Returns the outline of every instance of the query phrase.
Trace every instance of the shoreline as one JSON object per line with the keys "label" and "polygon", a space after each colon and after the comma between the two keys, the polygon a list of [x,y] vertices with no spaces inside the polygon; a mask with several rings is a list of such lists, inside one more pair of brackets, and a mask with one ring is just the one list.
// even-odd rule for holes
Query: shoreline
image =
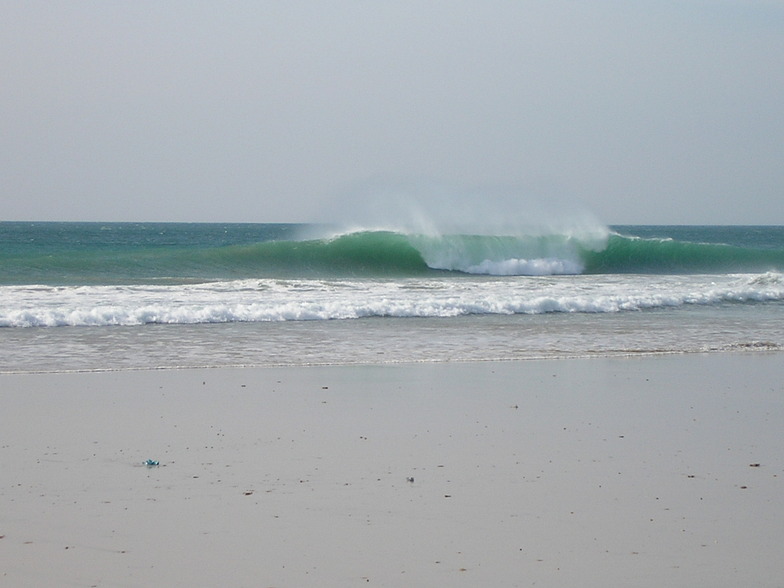
{"label": "shoreline", "polygon": [[596,353],[510,357],[466,359],[462,358],[449,360],[441,358],[414,360],[409,359],[347,363],[326,362],[300,363],[219,364],[209,365],[166,365],[147,367],[128,366],[100,368],[73,368],[33,370],[0,370],[0,377],[7,376],[108,373],[125,372],[209,370],[243,370],[333,368],[401,367],[427,365],[442,365],[527,363],[532,362],[567,361],[650,358],[677,356],[689,357],[698,356],[731,355],[767,355],[784,354],[784,349],[772,344],[762,342],[740,345],[732,349],[637,351],[620,351],[613,353],[596,352]]}
{"label": "shoreline", "polygon": [[784,371],[778,351],[562,359],[276,367],[156,369],[0,375],[4,408],[0,418],[0,467],[6,473],[0,495],[0,577],[10,585],[143,586],[147,585],[240,586],[453,585],[536,586],[697,586],[738,585],[775,586],[779,582],[778,547],[784,539],[784,507],[780,500],[784,472],[779,435],[784,425]]}

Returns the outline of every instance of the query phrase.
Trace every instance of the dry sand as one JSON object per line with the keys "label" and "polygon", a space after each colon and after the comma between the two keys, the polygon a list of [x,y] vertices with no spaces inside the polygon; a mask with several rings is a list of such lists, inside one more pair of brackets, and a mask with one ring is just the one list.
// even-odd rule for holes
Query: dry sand
{"label": "dry sand", "polygon": [[[750,353],[635,358],[389,366],[137,371],[0,376],[0,585],[7,586],[567,586],[783,586],[784,506],[782,432],[784,428],[784,365],[782,354]],[[159,466],[142,466],[146,459],[159,460]]]}

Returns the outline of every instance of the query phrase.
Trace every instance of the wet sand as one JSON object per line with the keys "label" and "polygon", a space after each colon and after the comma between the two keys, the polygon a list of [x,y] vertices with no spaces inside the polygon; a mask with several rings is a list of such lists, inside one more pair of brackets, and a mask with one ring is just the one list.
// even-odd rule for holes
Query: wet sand
{"label": "wet sand", "polygon": [[0,375],[0,584],[10,586],[654,586],[781,586],[780,553],[784,538],[784,451],[784,357],[779,353],[729,353],[725,354],[481,363],[451,363],[379,366],[123,371],[114,372]]}

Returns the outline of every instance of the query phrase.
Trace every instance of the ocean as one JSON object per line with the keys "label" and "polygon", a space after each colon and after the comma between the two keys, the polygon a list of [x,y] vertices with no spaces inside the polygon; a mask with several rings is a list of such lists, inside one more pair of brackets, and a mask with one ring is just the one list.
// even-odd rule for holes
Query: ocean
{"label": "ocean", "polygon": [[349,229],[310,224],[0,222],[0,372],[22,372],[236,366],[314,365],[448,361],[472,361],[729,351],[768,352],[784,350],[784,226],[584,226],[566,230],[539,228],[511,233],[421,232],[392,229]]}

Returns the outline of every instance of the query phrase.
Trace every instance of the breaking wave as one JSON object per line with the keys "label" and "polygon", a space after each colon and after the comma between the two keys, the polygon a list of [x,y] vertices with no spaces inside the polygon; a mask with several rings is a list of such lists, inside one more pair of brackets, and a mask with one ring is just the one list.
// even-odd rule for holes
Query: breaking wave
{"label": "breaking wave", "polygon": [[760,249],[720,244],[694,243],[668,239],[630,237],[606,230],[577,234],[558,233],[508,236],[459,234],[445,235],[408,234],[403,232],[362,230],[318,239],[264,241],[255,243],[200,247],[150,247],[146,248],[69,250],[43,255],[0,259],[0,284],[96,284],[181,283],[278,277],[282,278],[397,277],[419,277],[434,273],[510,276],[515,275],[537,276],[573,274],[664,274],[759,273],[784,270],[784,249]]}

